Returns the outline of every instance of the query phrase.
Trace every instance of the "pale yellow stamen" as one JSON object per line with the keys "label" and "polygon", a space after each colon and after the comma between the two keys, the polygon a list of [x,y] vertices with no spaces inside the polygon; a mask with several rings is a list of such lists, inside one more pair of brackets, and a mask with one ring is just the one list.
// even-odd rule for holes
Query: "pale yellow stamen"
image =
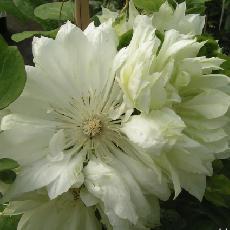
{"label": "pale yellow stamen", "polygon": [[89,119],[85,121],[84,121],[82,126],[83,132],[84,134],[90,137],[93,137],[100,134],[102,130],[102,123],[100,119],[94,117]]}

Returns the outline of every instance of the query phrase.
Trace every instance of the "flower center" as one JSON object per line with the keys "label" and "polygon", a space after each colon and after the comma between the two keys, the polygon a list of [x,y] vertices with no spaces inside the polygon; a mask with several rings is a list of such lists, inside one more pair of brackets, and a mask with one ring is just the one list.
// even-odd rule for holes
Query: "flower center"
{"label": "flower center", "polygon": [[90,137],[93,137],[100,134],[102,130],[102,123],[100,119],[94,117],[92,118],[91,118],[83,122],[82,129],[84,134]]}

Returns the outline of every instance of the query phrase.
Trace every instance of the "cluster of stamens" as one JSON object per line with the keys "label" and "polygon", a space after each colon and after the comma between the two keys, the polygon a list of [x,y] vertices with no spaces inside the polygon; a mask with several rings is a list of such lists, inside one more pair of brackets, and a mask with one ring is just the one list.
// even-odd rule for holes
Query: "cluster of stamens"
{"label": "cluster of stamens", "polygon": [[95,117],[91,118],[83,122],[82,127],[83,133],[88,136],[91,137],[95,137],[95,136],[100,134],[102,131],[102,124],[101,120]]}

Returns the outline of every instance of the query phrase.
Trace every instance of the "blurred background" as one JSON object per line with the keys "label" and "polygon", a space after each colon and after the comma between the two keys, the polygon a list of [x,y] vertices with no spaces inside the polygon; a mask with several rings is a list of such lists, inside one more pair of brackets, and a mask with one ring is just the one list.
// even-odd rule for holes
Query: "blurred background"
{"label": "blurred background", "polygon": [[[0,0],[0,33],[10,45],[17,45],[23,56],[26,64],[32,64],[31,43],[31,38],[27,38],[21,42],[22,38],[12,39],[12,35],[26,31],[50,31],[54,30],[67,19],[73,20],[73,12],[64,5],[62,9],[65,12],[59,18],[58,5],[60,9],[61,0],[58,4],[56,10],[56,15],[50,15],[49,8],[50,6],[46,3],[57,2],[59,1],[51,0]],[[214,39],[219,41],[219,45],[223,48],[223,53],[229,55],[230,51],[230,0],[186,0],[187,3],[188,13],[198,13],[207,15],[206,24],[204,33],[208,36],[210,35],[214,37]],[[90,0],[90,9],[91,19],[95,21],[95,15],[100,14],[102,6],[109,8],[114,11],[122,8],[125,4],[125,0]],[[39,5],[47,5],[39,10],[36,9]],[[176,0],[179,4],[182,0]],[[171,0],[174,4],[175,0]],[[71,1],[66,1],[67,3]]]}

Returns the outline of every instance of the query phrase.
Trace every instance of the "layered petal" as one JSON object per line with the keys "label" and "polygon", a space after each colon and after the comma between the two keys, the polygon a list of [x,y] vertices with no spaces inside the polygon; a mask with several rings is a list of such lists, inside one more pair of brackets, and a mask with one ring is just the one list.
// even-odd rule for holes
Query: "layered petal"
{"label": "layered petal", "polygon": [[[114,161],[110,163],[111,166],[105,164],[96,160],[91,160],[87,166],[84,170],[85,180],[85,184],[88,190],[102,202],[103,210],[107,216],[111,225],[112,225],[114,229],[129,229],[131,225],[136,226],[140,226],[152,227],[159,223],[159,218],[157,204],[153,202],[154,205],[149,204],[147,200],[142,193],[140,187],[134,179],[132,175],[125,168],[122,163],[114,159]],[[151,214],[154,217],[150,218]],[[96,171],[97,173],[93,172]]]}
{"label": "layered petal", "polygon": [[160,154],[161,150],[164,146],[168,147],[174,145],[177,139],[181,134],[182,130],[186,127],[184,123],[179,116],[177,116],[171,109],[165,108],[161,110],[154,110],[147,115],[142,114],[133,116],[128,122],[124,124],[122,130],[128,137],[132,142],[136,144],[140,147],[146,150],[151,154]]}
{"label": "layered petal", "polygon": [[94,208],[89,208],[85,207],[81,200],[75,200],[70,191],[57,198],[51,201],[50,201],[46,195],[38,195],[34,197],[34,200],[24,200],[14,201],[10,203],[8,207],[4,211],[4,215],[16,215],[23,214],[21,219],[18,225],[18,230],[29,230],[33,229],[38,230],[61,230],[66,229],[67,225],[69,230],[83,229],[84,230],[100,230],[101,228],[99,222],[96,218],[94,212]]}
{"label": "layered petal", "polygon": [[16,197],[23,193],[29,192],[47,186],[49,197],[52,199],[56,198],[59,195],[69,190],[70,187],[75,184],[80,187],[84,181],[83,176],[81,173],[85,159],[86,153],[81,151],[76,157],[66,156],[62,159],[58,161],[53,161],[46,158],[42,159],[22,168],[14,183],[7,192],[5,196],[4,200],[8,200],[14,197]]}
{"label": "layered petal", "polygon": [[178,4],[175,10],[171,7],[167,1],[160,7],[159,12],[157,12],[153,13],[153,24],[156,28],[162,32],[166,31],[164,30],[174,29],[178,31],[183,34],[188,34],[199,35],[201,34],[205,24],[205,16],[201,16],[197,14],[187,14],[186,16],[186,4],[185,2]]}

